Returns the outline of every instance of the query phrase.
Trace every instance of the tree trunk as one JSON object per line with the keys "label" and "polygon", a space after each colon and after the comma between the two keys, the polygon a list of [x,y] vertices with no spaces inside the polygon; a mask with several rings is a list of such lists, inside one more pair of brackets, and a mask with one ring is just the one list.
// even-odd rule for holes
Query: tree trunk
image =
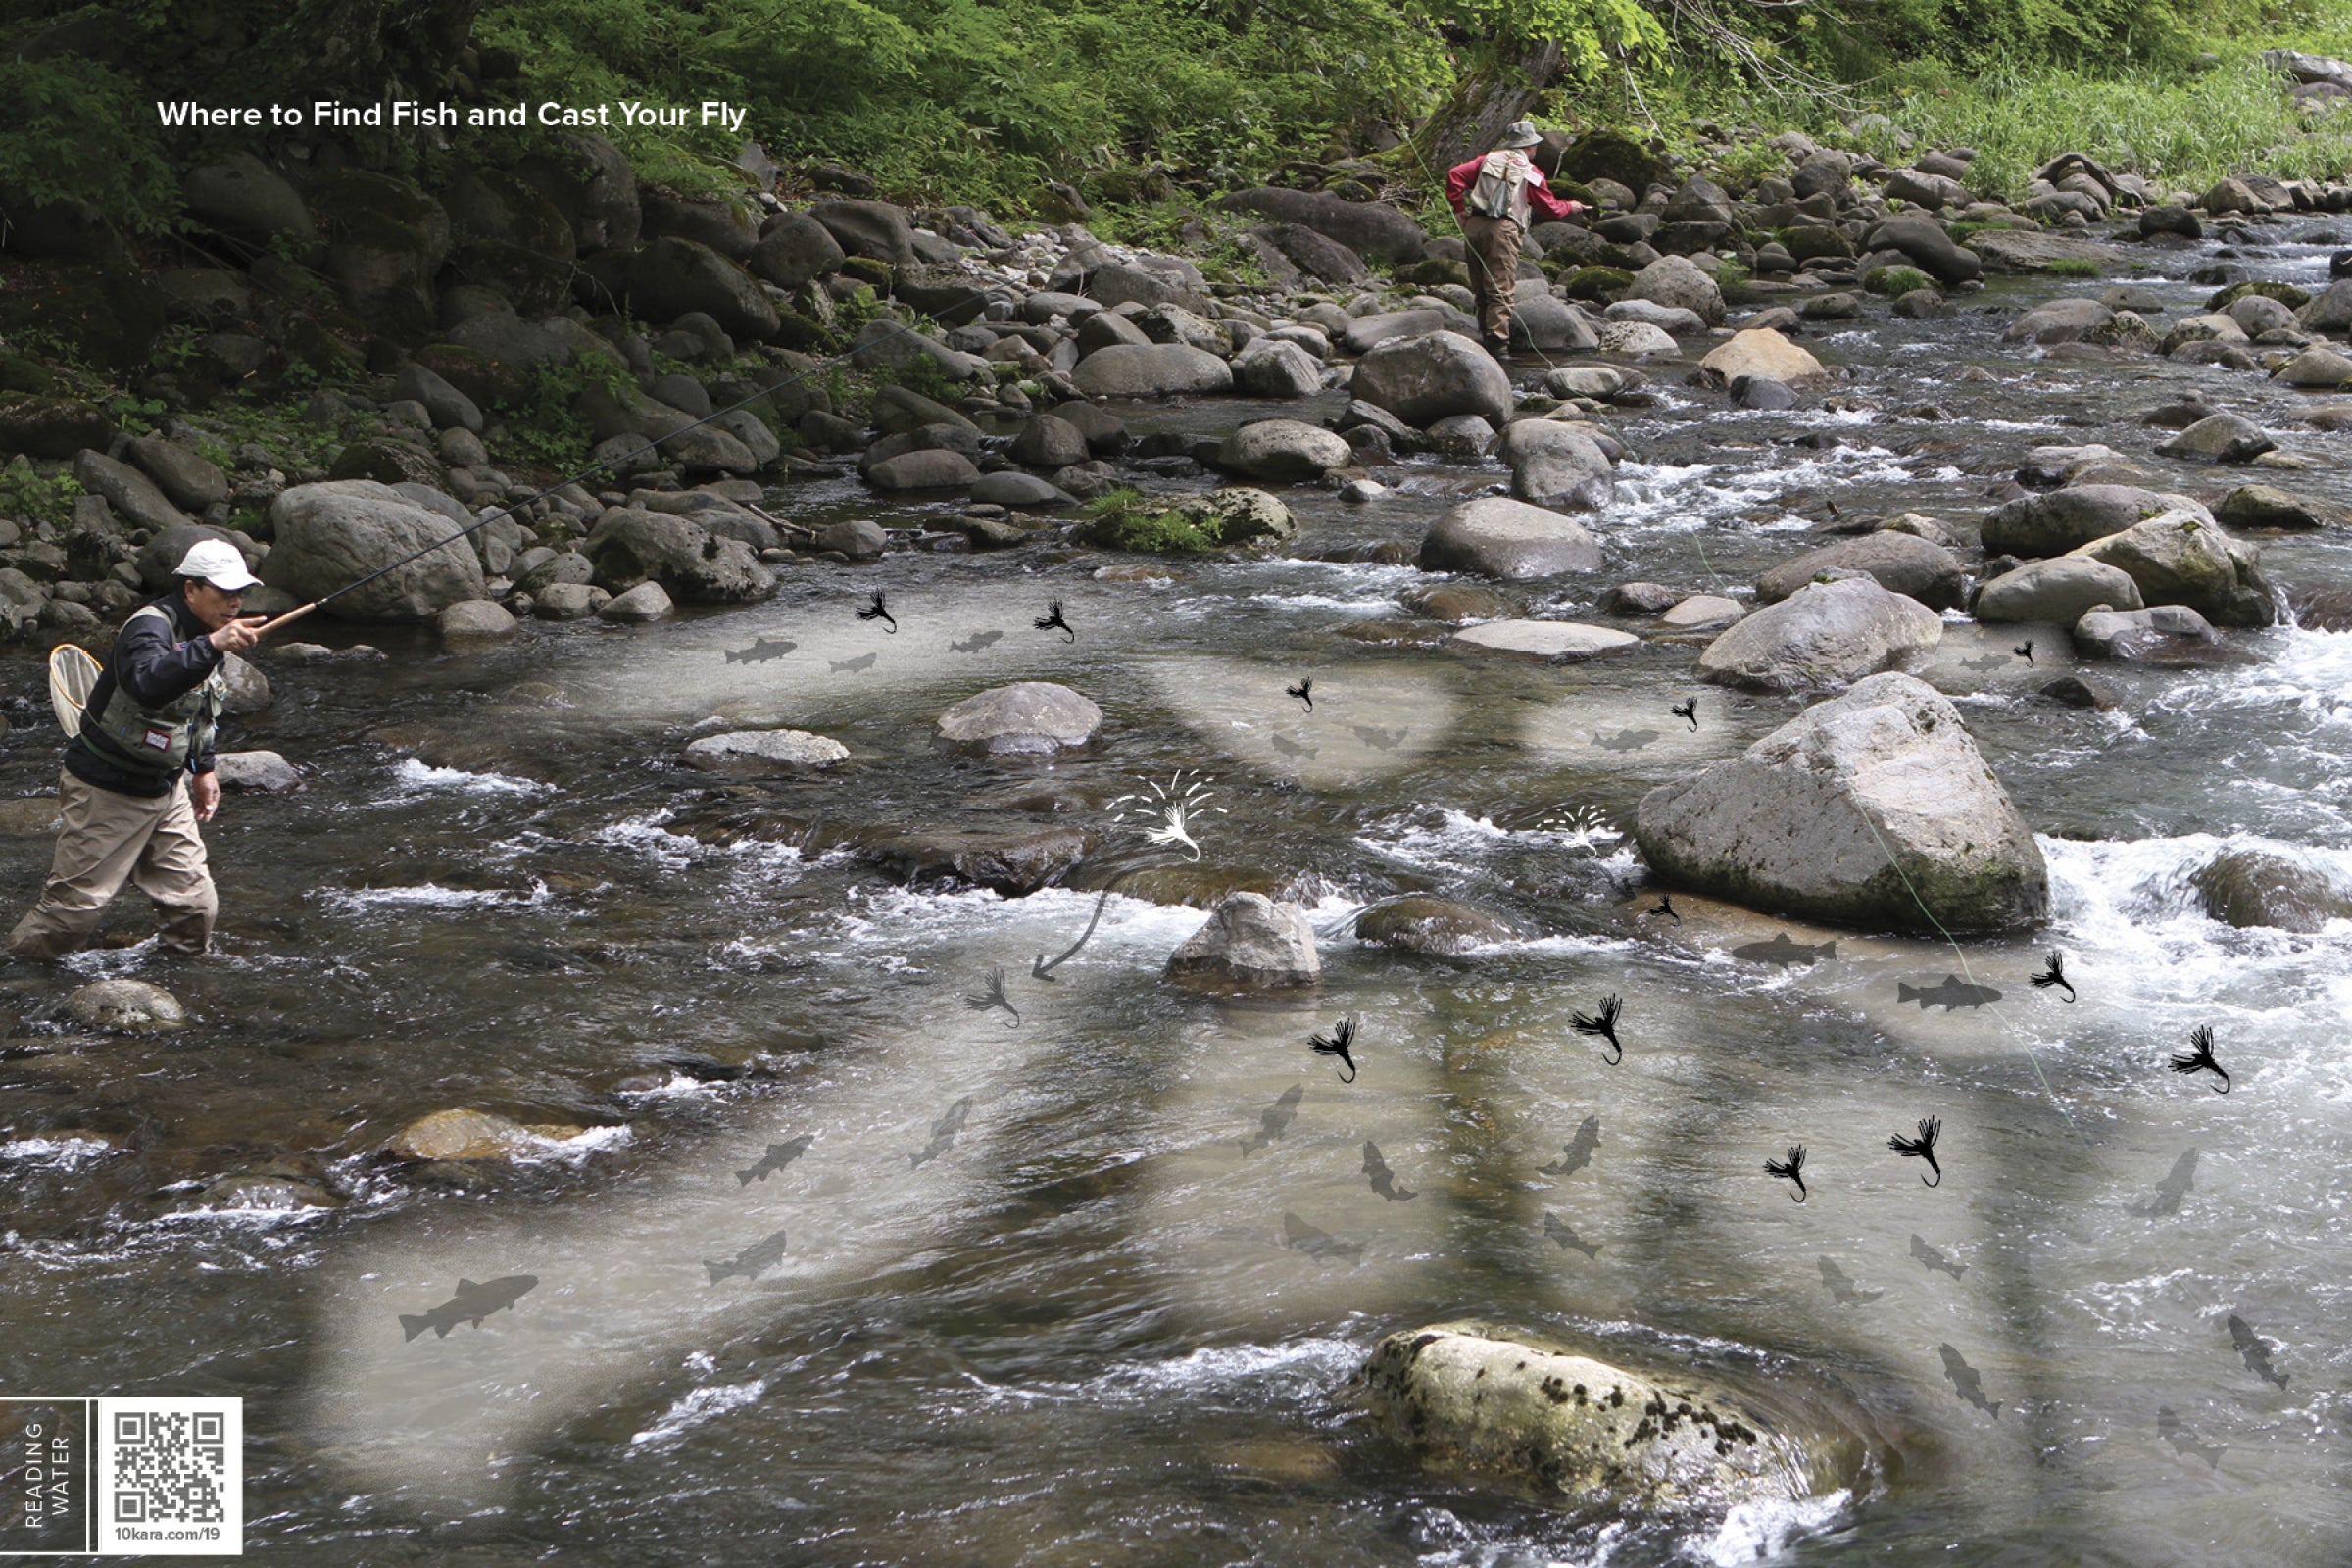
{"label": "tree trunk", "polygon": [[1427,166],[1438,172],[1493,149],[1508,124],[1525,117],[1531,103],[1555,80],[1563,55],[1558,44],[1544,41],[1476,64],[1461,75],[1448,99],[1413,137],[1413,148]]}

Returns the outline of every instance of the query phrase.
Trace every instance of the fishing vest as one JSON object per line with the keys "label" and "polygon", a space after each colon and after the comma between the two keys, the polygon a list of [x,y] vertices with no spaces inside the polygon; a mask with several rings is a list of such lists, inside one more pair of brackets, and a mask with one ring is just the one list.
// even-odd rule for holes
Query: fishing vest
{"label": "fishing vest", "polygon": [[1525,227],[1529,215],[1528,183],[1535,173],[1527,155],[1516,150],[1502,150],[1487,154],[1465,202],[1468,212],[1492,219],[1512,219]]}
{"label": "fishing vest", "polygon": [[[224,669],[217,667],[204,682],[159,708],[145,708],[130,696],[117,675],[109,701],[100,714],[84,714],[80,735],[104,760],[126,769],[168,779],[185,767],[191,756],[210,744],[225,692]],[[152,603],[133,612],[125,622],[153,616],[177,629],[171,614]]]}

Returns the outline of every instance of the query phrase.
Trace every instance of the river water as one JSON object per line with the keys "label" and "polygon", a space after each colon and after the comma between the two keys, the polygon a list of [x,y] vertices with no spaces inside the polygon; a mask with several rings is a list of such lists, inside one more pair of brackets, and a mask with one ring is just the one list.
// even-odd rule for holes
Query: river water
{"label": "river water", "polygon": [[[1304,532],[1287,557],[1179,564],[1159,581],[1098,580],[1106,557],[1067,550],[800,569],[772,602],[650,628],[541,627],[507,650],[466,658],[377,630],[389,661],[269,668],[280,700],[226,740],[284,752],[312,775],[295,797],[232,797],[210,836],[225,910],[218,956],[176,965],[135,946],[7,973],[8,1059],[0,1064],[0,1379],[12,1393],[233,1395],[246,1399],[249,1550],[297,1563],[1665,1564],[2343,1563],[2352,1553],[2343,1163],[2352,1152],[2352,932],[2237,931],[2203,917],[2186,878],[2224,846],[2282,847],[2352,878],[2352,635],[2287,626],[2230,636],[2230,658],[2189,669],[2114,666],[2115,712],[2074,710],[2034,695],[2072,661],[2064,633],[1950,624],[1934,665],[2049,858],[2054,916],[2032,940],[1947,945],[1809,928],[1688,897],[1658,920],[1623,835],[1643,791],[1738,751],[1800,706],[1695,685],[1696,637],[1572,667],[1348,635],[1400,613],[1413,569],[1310,559],[1420,531],[1496,470],[1415,461],[1372,506],[1294,491]],[[2337,440],[2289,423],[2294,394],[2206,367],[2049,360],[1997,335],[2048,283],[1997,282],[1940,323],[1871,319],[1809,341],[1854,374],[1830,411],[1729,415],[1656,367],[1657,404],[1615,420],[1628,448],[1600,578],[1523,595],[1533,613],[1573,615],[1602,584],[1636,578],[1736,592],[1829,519],[1917,511],[1968,525],[2033,446],[2102,440],[2197,491],[2236,480],[2167,465],[2137,413],[2201,388],[2325,464],[2287,487],[2351,503]],[[1468,1314],[1545,1330],[1630,1361],[1803,1390],[1867,1447],[1851,1486],[1787,1508],[1625,1519],[1418,1471],[1363,1419],[1349,1379],[1382,1334]],[[1078,939],[1107,871],[1152,864],[1151,889],[1277,888],[1310,906],[1327,968],[1315,993],[1237,1004],[1158,978],[1200,911],[1113,893],[1090,943],[1043,981],[1028,966]],[[893,884],[853,852],[858,830],[1055,823],[1097,836],[1079,886],[1019,898]],[[987,684],[1066,682],[1104,708],[1102,737],[1077,760],[971,761],[930,749],[937,712]],[[490,1173],[402,1170],[374,1152],[409,1118],[456,1104],[590,1129]],[[1409,890],[1469,900],[1521,935],[1456,961],[1389,954],[1348,934],[1357,906]],[[710,718],[834,735],[853,760],[792,780],[724,778],[681,765],[683,742]],[[66,983],[115,973],[171,986],[195,1021],[163,1039],[84,1038],[50,1017]],[[57,735],[19,659],[0,794],[53,788]],[[1198,864],[1142,847],[1120,797],[1203,783]],[[538,1286],[479,1327],[404,1341],[397,1323],[473,1281],[520,1274]],[[2289,589],[2352,587],[2352,550],[2323,535],[2264,541],[2266,569]],[[240,1175],[308,1182],[338,1207],[250,1206],[216,1184]],[[2231,1095],[2163,1069],[2197,1024],[2215,1029]],[[1248,404],[1124,410],[1138,429],[1223,430]],[[779,494],[803,517],[884,514],[847,480]],[[1959,972],[2002,993],[1983,1007],[1933,1011],[1902,994]],[[1568,1026],[1606,993],[1625,998],[1621,1065]],[[1360,1023],[1353,1084],[1303,1043],[1348,1014]],[[1940,1188],[1885,1143],[1939,1115]],[[2326,244],[2275,244],[2258,275],[2324,279]],[[30,898],[49,841],[0,838],[9,886]],[[1730,951],[1784,931],[1834,956],[1777,966]],[[707,1271],[781,1228],[783,1258],[751,1279]],[[1793,1142],[1810,1148],[1805,1205],[1760,1167]],[[2279,1389],[2232,1349],[2230,1313],[2272,1343]],[[1583,1171],[1543,1174],[1588,1116],[1600,1142]],[[1415,1199],[1383,1199],[1360,1169],[1370,1140]],[[1979,1371],[1990,1416],[1946,1381],[1941,1345]],[[1362,1252],[1286,1248],[1286,1213]],[[808,1152],[758,1182],[734,1174],[800,1134]],[[1290,1086],[1305,1089],[1283,1135],[1244,1149]],[[2025,983],[2056,947],[2080,1001]],[[1001,964],[1017,1017],[965,1002]],[[770,662],[723,662],[761,635],[799,645]],[[899,634],[850,612],[885,585]],[[2192,1185],[2170,1206],[2157,1189],[2193,1148]],[[1077,642],[1028,626],[1058,596]],[[2209,290],[2151,276],[2176,312]],[[2150,256],[2177,280],[2212,249]]]}

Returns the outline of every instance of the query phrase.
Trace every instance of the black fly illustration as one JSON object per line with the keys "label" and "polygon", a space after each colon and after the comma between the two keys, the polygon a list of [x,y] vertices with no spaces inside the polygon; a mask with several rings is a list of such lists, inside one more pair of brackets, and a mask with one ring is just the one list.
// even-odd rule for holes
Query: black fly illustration
{"label": "black fly illustration", "polygon": [[1688,719],[1691,729],[1694,733],[1699,727],[1696,714],[1696,699],[1692,698],[1671,708],[1672,716]]}
{"label": "black fly illustration", "polygon": [[1621,1013],[1621,999],[1613,993],[1603,998],[1596,1016],[1578,1012],[1572,1013],[1572,1026],[1578,1033],[1606,1039],[1617,1054],[1603,1057],[1605,1064],[1616,1065],[1622,1060],[1623,1049],[1615,1030]]}
{"label": "black fly illustration", "polygon": [[2034,662],[2034,644],[2031,639],[2013,648],[2013,653],[2023,658],[2031,664]]}
{"label": "black fly illustration", "polygon": [[1806,1156],[1806,1148],[1802,1144],[1789,1147],[1786,1161],[1767,1160],[1763,1166],[1769,1177],[1791,1180],[1798,1190],[1791,1200],[1798,1203],[1806,1202],[1807,1191],[1801,1172]]}
{"label": "black fly illustration", "polygon": [[2065,1001],[2072,1003],[2077,1000],[2076,990],[2063,972],[2063,956],[2061,953],[2054,951],[2049,954],[2046,970],[2031,978],[2031,984],[2037,989],[2064,988],[2067,994]]}
{"label": "black fly illustration", "polygon": [[2193,1030],[2190,1037],[2191,1051],[2173,1054],[2168,1061],[2173,1071],[2185,1075],[2207,1070],[2217,1074],[2222,1081],[2217,1093],[2225,1096],[2230,1092],[2230,1075],[2219,1064],[2214,1055],[2215,1040],[2210,1026],[2199,1025]]}
{"label": "black fly illustration", "polygon": [[1346,1075],[1341,1081],[1348,1084],[1355,1081],[1357,1068],[1352,1058],[1351,1050],[1357,1027],[1353,1018],[1346,1018],[1336,1025],[1329,1037],[1319,1033],[1309,1035],[1307,1042],[1315,1054],[1333,1056],[1346,1065]]}
{"label": "black fly illustration", "polygon": [[1019,1027],[1020,1015],[1009,1001],[1005,985],[1004,971],[999,966],[990,968],[983,990],[966,995],[963,999],[967,1007],[975,1011],[1000,1008],[1011,1015],[1010,1027]]}
{"label": "black fly illustration", "polygon": [[1305,710],[1311,712],[1314,707],[1311,696],[1312,676],[1301,678],[1298,685],[1286,688],[1286,695],[1298,699],[1305,705]]}
{"label": "black fly illustration", "polygon": [[1654,907],[1643,912],[1643,917],[1656,916],[1663,916],[1674,920],[1677,925],[1681,924],[1679,914],[1672,906],[1670,893],[1661,893],[1658,905]]}
{"label": "black fly illustration", "polygon": [[1940,1185],[1941,1173],[1936,1156],[1935,1148],[1940,1129],[1940,1118],[1930,1116],[1918,1121],[1918,1137],[1910,1139],[1897,1134],[1888,1140],[1888,1148],[1904,1157],[1924,1158],[1936,1175],[1933,1181],[1923,1178],[1923,1185],[1933,1188]]}
{"label": "black fly illustration", "polygon": [[1062,602],[1057,599],[1050,600],[1048,614],[1035,618],[1033,624],[1036,629],[1043,630],[1058,629],[1064,632],[1069,642],[1075,643],[1075,632],[1064,619]]}
{"label": "black fly illustration", "polygon": [[878,619],[887,620],[889,633],[895,635],[898,629],[896,619],[887,609],[884,590],[875,590],[869,607],[857,612],[857,617],[862,621]]}

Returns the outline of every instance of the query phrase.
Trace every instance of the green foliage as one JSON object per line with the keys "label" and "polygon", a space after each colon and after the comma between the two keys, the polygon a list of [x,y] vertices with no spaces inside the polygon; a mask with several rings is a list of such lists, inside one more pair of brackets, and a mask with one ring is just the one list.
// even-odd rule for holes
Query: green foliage
{"label": "green foliage", "polygon": [[35,62],[0,58],[0,99],[9,109],[0,119],[0,188],[18,191],[39,204],[84,201],[137,231],[159,232],[169,227],[180,209],[178,188],[165,158],[152,104],[141,101],[132,83],[105,66],[73,55]]}
{"label": "green foliage", "polygon": [[71,519],[74,501],[86,492],[68,467],[60,466],[56,472],[45,475],[36,470],[30,461],[20,455],[0,471],[0,516],[25,522],[49,521],[62,523]]}
{"label": "green foliage", "polygon": [[1215,548],[1219,542],[1214,534],[1177,511],[1156,507],[1140,492],[1128,487],[1107,492],[1084,508],[1084,521],[1078,531],[1079,540],[1099,547],[1146,554],[1179,554],[1202,552]]}
{"label": "green foliage", "polygon": [[523,399],[506,417],[507,433],[500,455],[521,466],[569,473],[586,467],[594,442],[593,432],[578,410],[579,395],[591,385],[600,385],[625,396],[635,391],[626,368],[616,357],[600,354],[581,354],[563,361],[544,361],[534,368]]}
{"label": "green foliage", "polygon": [[2095,277],[2100,275],[2102,270],[2098,263],[2086,258],[2062,258],[2049,262],[2044,270],[2051,275],[2075,277]]}
{"label": "green foliage", "polygon": [[167,412],[165,404],[158,400],[138,398],[128,393],[120,393],[107,399],[105,406],[120,429],[134,435],[154,434],[156,427],[155,420]]}
{"label": "green foliage", "polygon": [[1920,289],[1933,287],[1933,281],[1918,269],[1904,266],[1875,268],[1864,276],[1863,285],[1867,292],[1892,298],[1897,298]]}

